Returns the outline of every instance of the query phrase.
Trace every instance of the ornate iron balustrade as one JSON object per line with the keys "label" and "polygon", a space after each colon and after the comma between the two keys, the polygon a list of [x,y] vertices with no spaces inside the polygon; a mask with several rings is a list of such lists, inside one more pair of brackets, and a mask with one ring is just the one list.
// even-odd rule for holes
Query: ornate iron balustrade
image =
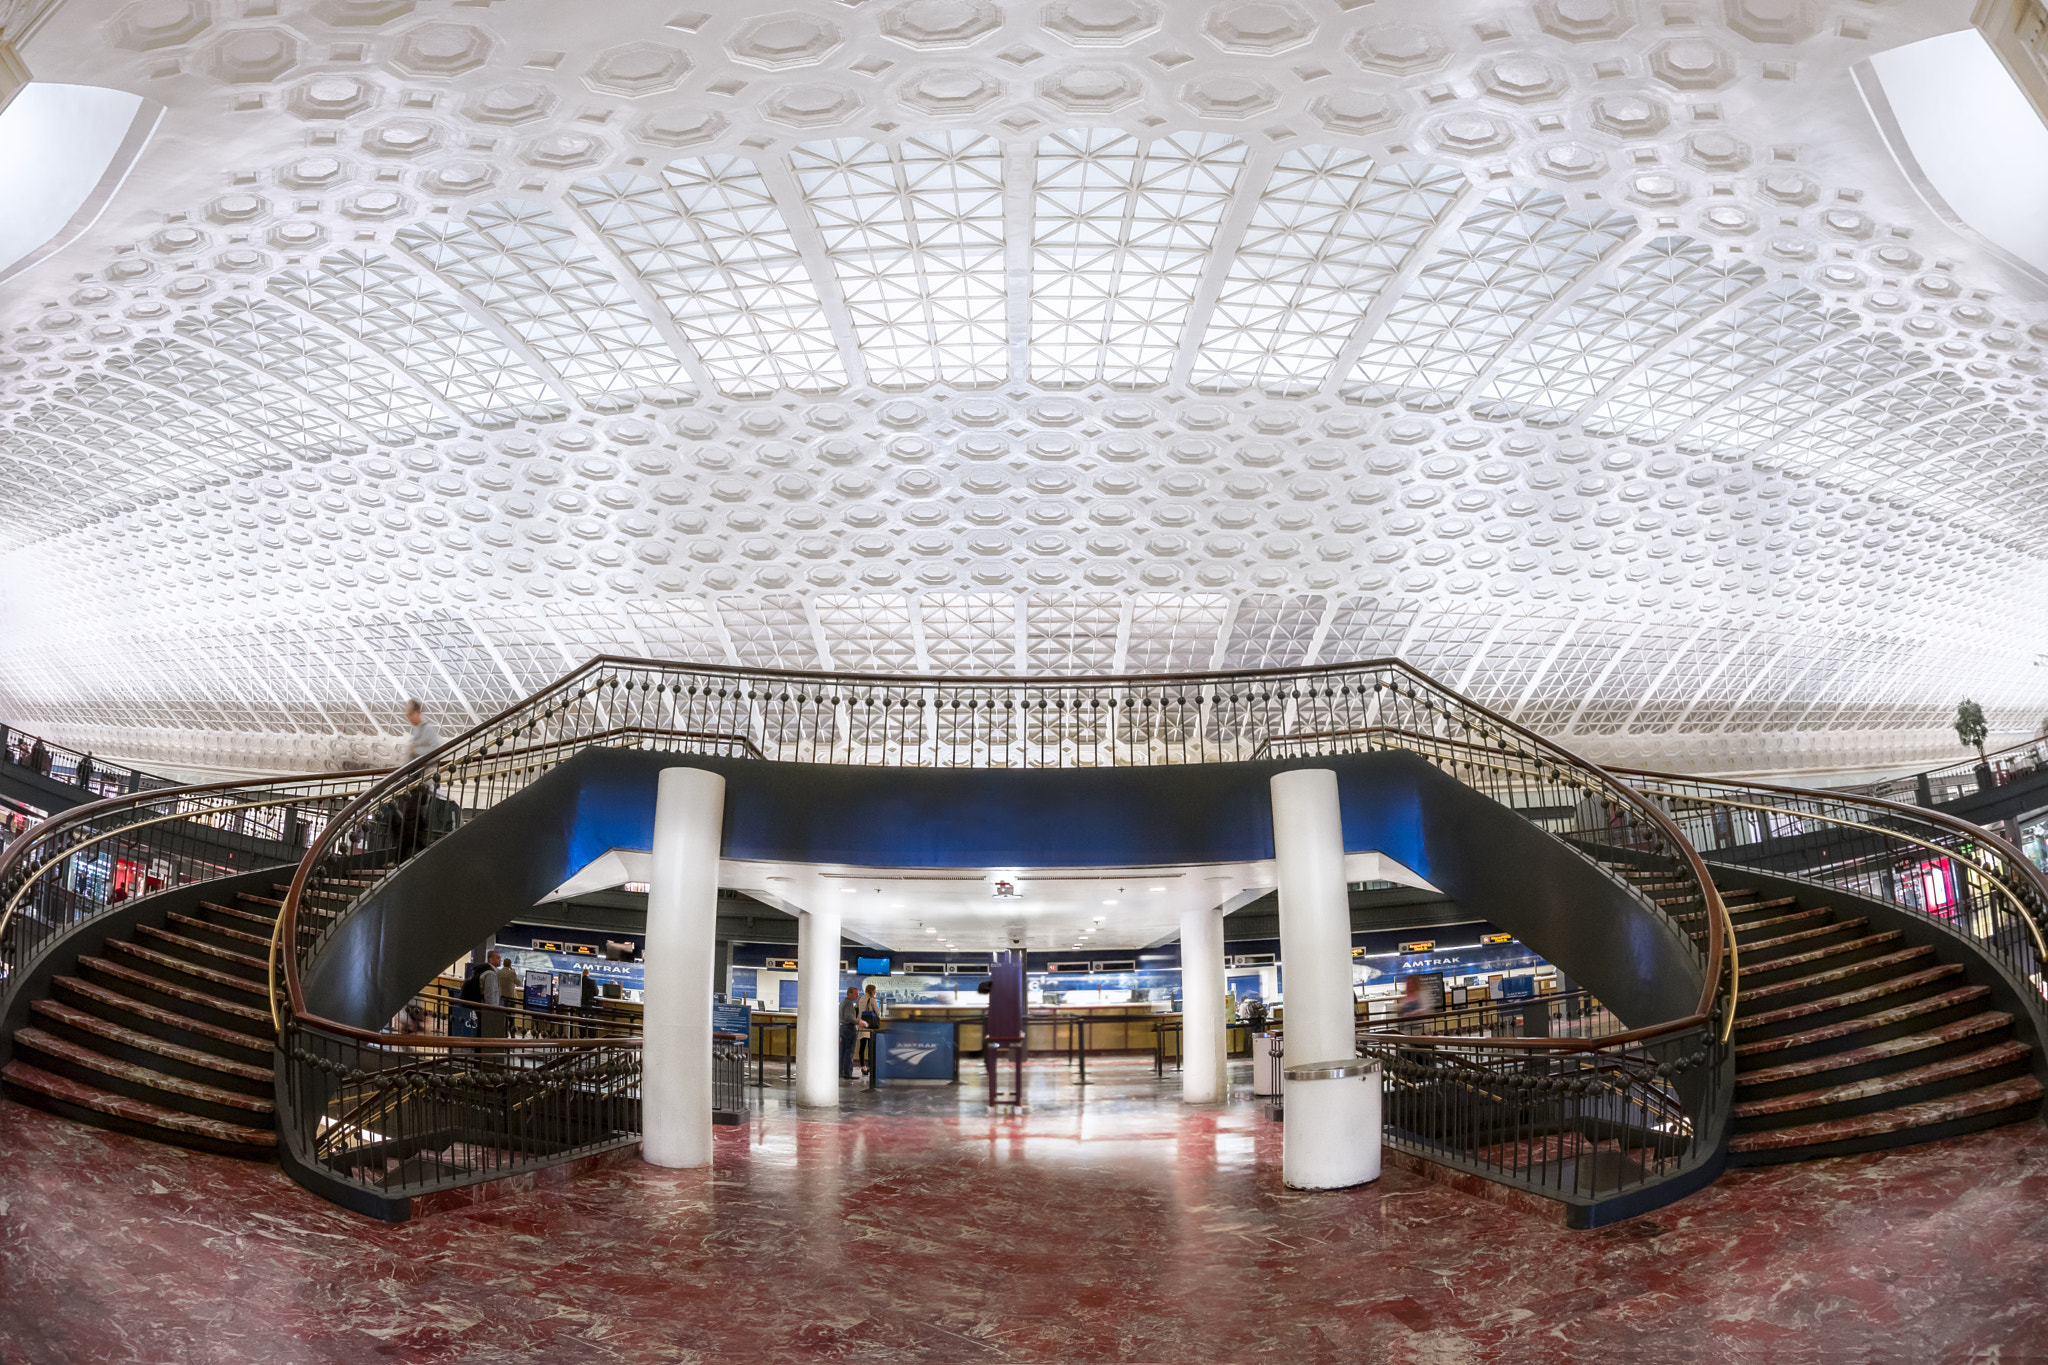
{"label": "ornate iron balustrade", "polygon": [[1941,804],[1988,789],[1981,773],[1989,776],[1989,788],[1996,788],[2048,770],[2048,740],[2036,739],[1988,753],[1983,757],[1844,790],[1848,794],[1904,803]]}
{"label": "ornate iron balustrade", "polygon": [[[1715,1071],[1733,1012],[1732,933],[1706,869],[1662,810],[1596,766],[1391,660],[1287,670],[1096,678],[881,677],[734,668],[606,657],[595,659],[529,699],[392,774],[341,812],[300,866],[279,921],[277,1000],[288,1068],[312,1067],[280,1089],[284,1133],[295,1155],[356,1188],[386,1196],[394,1187],[355,1159],[383,1130],[341,1119],[334,1059],[347,1048],[400,1046],[392,1039],[308,1015],[299,977],[344,920],[433,840],[484,814],[584,748],[602,745],[780,761],[898,767],[1061,768],[1176,765],[1407,750],[1541,825],[1691,942],[1703,982],[1696,1011],[1656,1032],[1707,1038]],[[407,1042],[409,1075],[438,1096],[481,1086],[473,1112],[484,1112],[493,1072],[477,1068],[474,1053],[503,1057],[505,1066],[549,1073],[538,1061],[570,1045],[557,1039]],[[1699,1137],[1720,1131],[1704,1110],[1694,1114],[1689,1160],[1700,1159]],[[500,1174],[551,1156],[514,1153],[489,1169]],[[551,1103],[583,1103],[579,1079]],[[623,1085],[638,1072],[622,1064],[604,1073]]]}

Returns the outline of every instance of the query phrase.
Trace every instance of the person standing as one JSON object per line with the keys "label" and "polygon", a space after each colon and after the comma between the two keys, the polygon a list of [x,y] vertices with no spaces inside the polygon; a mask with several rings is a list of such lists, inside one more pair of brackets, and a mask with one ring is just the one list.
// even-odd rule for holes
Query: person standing
{"label": "person standing", "polygon": [[91,753],[84,753],[75,768],[74,780],[76,785],[84,789],[90,790],[91,784],[96,771],[93,763]]}
{"label": "person standing", "polygon": [[[501,997],[501,1001],[508,1009],[520,1005],[523,998],[519,971],[506,959],[498,969]],[[508,1025],[512,1016],[506,1015]]]}
{"label": "person standing", "polygon": [[50,764],[50,754],[42,739],[38,737],[30,750],[28,766],[39,774],[48,775]]}
{"label": "person standing", "polygon": [[505,1003],[502,979],[503,958],[500,953],[493,951],[487,954],[485,965],[477,975],[483,1008],[479,1011],[481,1019],[479,1036],[487,1038],[503,1038],[507,1036],[507,1016],[502,1007]]}
{"label": "person standing", "polygon": [[861,999],[860,1020],[864,1036],[860,1050],[863,1073],[872,1073],[875,1068],[883,1008],[876,986],[871,982],[866,985]]}
{"label": "person standing", "polygon": [[839,1007],[839,1031],[840,1035],[839,1072],[841,1080],[851,1080],[854,1048],[859,1024],[860,1006],[858,988],[849,985]]}

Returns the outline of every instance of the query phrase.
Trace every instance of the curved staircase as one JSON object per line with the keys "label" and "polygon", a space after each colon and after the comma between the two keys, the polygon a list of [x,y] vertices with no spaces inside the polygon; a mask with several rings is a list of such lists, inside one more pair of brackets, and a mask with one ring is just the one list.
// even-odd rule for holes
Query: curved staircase
{"label": "curved staircase", "polygon": [[201,901],[191,913],[174,910],[91,953],[77,955],[69,972],[52,978],[48,995],[29,1002],[28,1023],[13,1036],[14,1057],[0,1071],[0,1084],[11,1098],[64,1116],[178,1145],[246,1158],[273,1159],[277,1144],[271,1061],[275,1037],[268,1005],[265,956],[285,887],[279,884],[268,897],[244,890],[221,902]]}
{"label": "curved staircase", "polygon": [[1902,930],[1873,931],[1869,921],[1791,897],[1767,898],[1756,890],[1722,886],[1739,945],[1741,985],[1734,1036],[1737,1076],[1729,1161],[1739,1165],[1769,1164],[1914,1144],[2025,1119],[2038,1113],[2044,1089],[2032,1073],[2033,1047],[2016,1036],[2014,1015],[1992,1007],[1992,989],[1968,983],[1962,963],[1942,961],[1930,933],[1916,943]]}

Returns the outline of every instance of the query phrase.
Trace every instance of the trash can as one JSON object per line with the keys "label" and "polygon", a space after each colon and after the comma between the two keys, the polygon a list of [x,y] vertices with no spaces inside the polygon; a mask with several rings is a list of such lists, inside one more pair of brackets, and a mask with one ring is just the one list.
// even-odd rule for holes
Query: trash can
{"label": "trash can", "polygon": [[1283,1183],[1289,1188],[1305,1190],[1341,1189],[1377,1180],[1381,1169],[1381,1076],[1377,1060],[1354,1057],[1285,1067],[1285,1119],[1283,1131]]}
{"label": "trash can", "polygon": [[1262,1032],[1253,1034],[1251,1042],[1253,1083],[1252,1092],[1255,1097],[1278,1096],[1282,1094],[1282,1035]]}

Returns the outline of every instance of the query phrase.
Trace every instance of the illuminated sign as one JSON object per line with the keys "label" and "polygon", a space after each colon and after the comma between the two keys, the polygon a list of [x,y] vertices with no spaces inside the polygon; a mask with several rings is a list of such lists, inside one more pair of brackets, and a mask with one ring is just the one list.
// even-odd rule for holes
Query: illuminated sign
{"label": "illuminated sign", "polygon": [[1366,955],[1366,950],[1362,947],[1353,947],[1351,950],[1351,955],[1353,959],[1363,959]]}
{"label": "illuminated sign", "polygon": [[1505,944],[1513,941],[1513,934],[1499,933],[1482,936],[1481,943],[1485,945]]}
{"label": "illuminated sign", "polygon": [[1400,944],[1399,952],[1406,954],[1431,952],[1436,946],[1436,940],[1424,940]]}
{"label": "illuminated sign", "polygon": [[765,969],[770,970],[793,971],[798,970],[798,961],[794,959],[768,959],[765,964]]}

